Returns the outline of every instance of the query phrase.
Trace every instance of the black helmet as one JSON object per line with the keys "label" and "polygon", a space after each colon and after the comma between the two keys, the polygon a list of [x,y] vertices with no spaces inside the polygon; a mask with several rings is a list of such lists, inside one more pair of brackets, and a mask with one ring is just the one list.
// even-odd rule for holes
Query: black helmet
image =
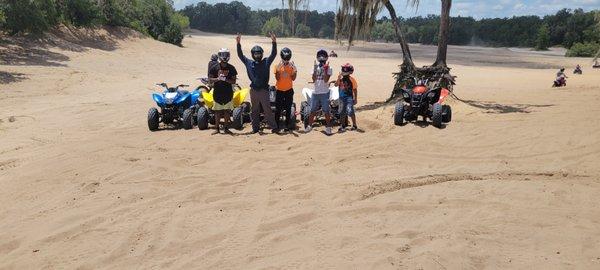
{"label": "black helmet", "polygon": [[286,47],[282,49],[280,53],[281,58],[286,61],[290,61],[290,60],[292,56],[292,51],[288,48]]}
{"label": "black helmet", "polygon": [[263,59],[263,55],[264,51],[261,46],[255,45],[251,50],[252,58],[257,62],[262,60]]}
{"label": "black helmet", "polygon": [[325,49],[320,49],[317,53],[317,60],[321,63],[325,63],[328,59],[329,56],[328,55],[327,51],[323,50]]}
{"label": "black helmet", "polygon": [[565,71],[565,68],[561,68],[560,71],[563,72]]}
{"label": "black helmet", "polygon": [[218,58],[220,62],[224,62],[227,63],[230,59],[230,51],[228,49],[224,48],[222,48],[218,53]]}
{"label": "black helmet", "polygon": [[217,61],[218,59],[218,55],[217,54],[213,54],[211,57],[211,61]]}

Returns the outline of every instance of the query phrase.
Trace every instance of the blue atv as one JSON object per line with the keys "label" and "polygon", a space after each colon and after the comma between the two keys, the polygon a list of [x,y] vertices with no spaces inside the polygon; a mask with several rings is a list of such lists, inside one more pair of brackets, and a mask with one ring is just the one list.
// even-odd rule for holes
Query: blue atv
{"label": "blue atv", "polygon": [[191,92],[179,88],[190,87],[187,85],[179,85],[175,87],[168,87],[166,83],[161,83],[156,85],[161,87],[165,90],[162,94],[156,93],[152,93],[152,98],[160,108],[160,112],[156,107],[151,107],[148,113],[148,126],[150,131],[155,131],[159,129],[159,125],[161,122],[167,125],[171,125],[175,124],[179,125],[185,129],[192,129],[195,124],[195,117],[193,117],[195,113],[200,92],[197,89]]}

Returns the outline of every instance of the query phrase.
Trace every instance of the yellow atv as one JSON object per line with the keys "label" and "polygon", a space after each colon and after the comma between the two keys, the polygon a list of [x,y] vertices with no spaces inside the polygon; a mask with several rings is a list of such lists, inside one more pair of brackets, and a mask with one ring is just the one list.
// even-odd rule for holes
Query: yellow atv
{"label": "yellow atv", "polygon": [[[241,88],[238,84],[234,85],[233,103],[234,109],[231,115],[231,127],[237,129],[242,129],[244,124],[245,123],[249,122],[251,107],[250,103],[245,101],[250,91],[248,88]],[[201,95],[201,100],[198,101],[199,106],[196,113],[197,125],[200,130],[207,130],[209,123],[215,125],[215,120],[214,111],[211,109],[214,103],[213,90],[205,86],[201,86],[197,89],[202,90]]]}

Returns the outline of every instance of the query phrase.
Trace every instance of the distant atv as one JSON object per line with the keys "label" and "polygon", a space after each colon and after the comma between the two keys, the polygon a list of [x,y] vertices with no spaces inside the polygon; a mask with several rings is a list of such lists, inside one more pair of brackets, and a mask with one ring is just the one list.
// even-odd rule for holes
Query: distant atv
{"label": "distant atv", "polygon": [[553,83],[553,87],[565,87],[567,85],[567,81],[565,77],[560,77],[556,79],[555,79]]}
{"label": "distant atv", "polygon": [[[329,103],[332,122],[340,123],[340,119],[343,117],[340,113],[339,88],[336,86],[332,86],[330,85],[336,82],[332,80],[329,84]],[[302,101],[301,106],[301,115],[304,126],[307,126],[311,110],[311,99],[315,89],[303,88],[302,95],[305,101]],[[319,108],[316,114],[315,118],[315,122],[324,122],[324,116],[322,112],[322,108]]]}
{"label": "distant atv", "polygon": [[149,109],[148,116],[148,127],[150,131],[155,131],[159,129],[159,125],[161,122],[166,125],[176,124],[181,126],[185,129],[189,129],[193,128],[192,109],[191,109],[193,105],[198,98],[200,94],[197,90],[190,92],[189,91],[180,89],[181,88],[190,86],[181,84],[175,87],[168,87],[166,83],[156,84],[164,89],[163,94],[155,93],[152,96],[158,107],[160,107],[160,111],[154,107]]}
{"label": "distant atv", "polygon": [[430,118],[434,127],[441,128],[443,124],[451,122],[452,116],[451,106],[443,104],[446,98],[449,96],[450,92],[447,88],[442,87],[437,83],[433,83],[432,86],[428,86],[428,80],[420,80],[414,79],[416,84],[410,89],[401,89],[402,100],[396,103],[394,114],[394,124],[399,126],[410,121],[417,121],[419,116],[423,116],[423,121],[427,121]]}
{"label": "distant atv", "polygon": [[[296,121],[297,123],[297,107],[296,103],[293,103],[290,111],[288,113],[288,111],[284,109],[281,114],[280,119],[276,119],[276,120],[278,124],[283,121],[283,117],[287,115],[291,120],[289,129],[295,129]],[[276,108],[276,88],[272,85],[269,89],[269,93],[270,105],[273,112],[275,112]],[[262,114],[262,107],[261,109],[261,120],[265,118]]]}
{"label": "distant atv", "polygon": [[[206,85],[201,86],[197,88],[201,93],[201,99],[199,99],[198,104],[195,108],[196,121],[199,129],[204,130],[208,129],[209,124],[216,125],[215,115],[212,109],[214,103],[213,90],[208,85],[208,81],[205,77],[200,80]],[[243,128],[244,123],[248,123],[250,120],[250,116],[251,106],[249,102],[245,102],[250,90],[247,88],[241,88],[238,84],[234,85],[233,103],[234,109],[231,115],[231,127],[238,130]]]}

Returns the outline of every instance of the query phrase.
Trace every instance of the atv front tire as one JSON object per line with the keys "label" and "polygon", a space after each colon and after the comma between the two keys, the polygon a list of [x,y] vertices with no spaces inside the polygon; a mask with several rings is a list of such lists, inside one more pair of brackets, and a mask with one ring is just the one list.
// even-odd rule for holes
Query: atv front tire
{"label": "atv front tire", "polygon": [[442,105],[438,103],[434,103],[436,104],[433,104],[432,113],[432,117],[431,117],[433,124],[434,127],[441,128],[442,126],[443,112]]}
{"label": "atv front tire", "polygon": [[404,105],[402,102],[398,102],[395,107],[394,114],[394,124],[398,126],[400,126],[404,124]]}
{"label": "atv front tire", "polygon": [[188,108],[183,112],[182,121],[182,127],[186,130],[192,129],[193,127],[193,110],[192,108]]}
{"label": "atv front tire", "polygon": [[199,130],[204,130],[208,129],[209,115],[208,109],[205,107],[201,107],[198,109],[197,116],[197,121]]}
{"label": "atv front tire", "polygon": [[450,106],[448,105],[442,105],[442,122],[447,123],[451,122],[452,120],[452,110]]}
{"label": "atv front tire", "polygon": [[243,107],[238,107],[234,109],[232,115],[232,120],[231,127],[235,129],[240,130],[243,128],[244,119],[243,118]]}
{"label": "atv front tire", "polygon": [[158,130],[159,126],[159,113],[157,109],[155,108],[150,108],[148,114],[148,126],[150,131],[154,131]]}

